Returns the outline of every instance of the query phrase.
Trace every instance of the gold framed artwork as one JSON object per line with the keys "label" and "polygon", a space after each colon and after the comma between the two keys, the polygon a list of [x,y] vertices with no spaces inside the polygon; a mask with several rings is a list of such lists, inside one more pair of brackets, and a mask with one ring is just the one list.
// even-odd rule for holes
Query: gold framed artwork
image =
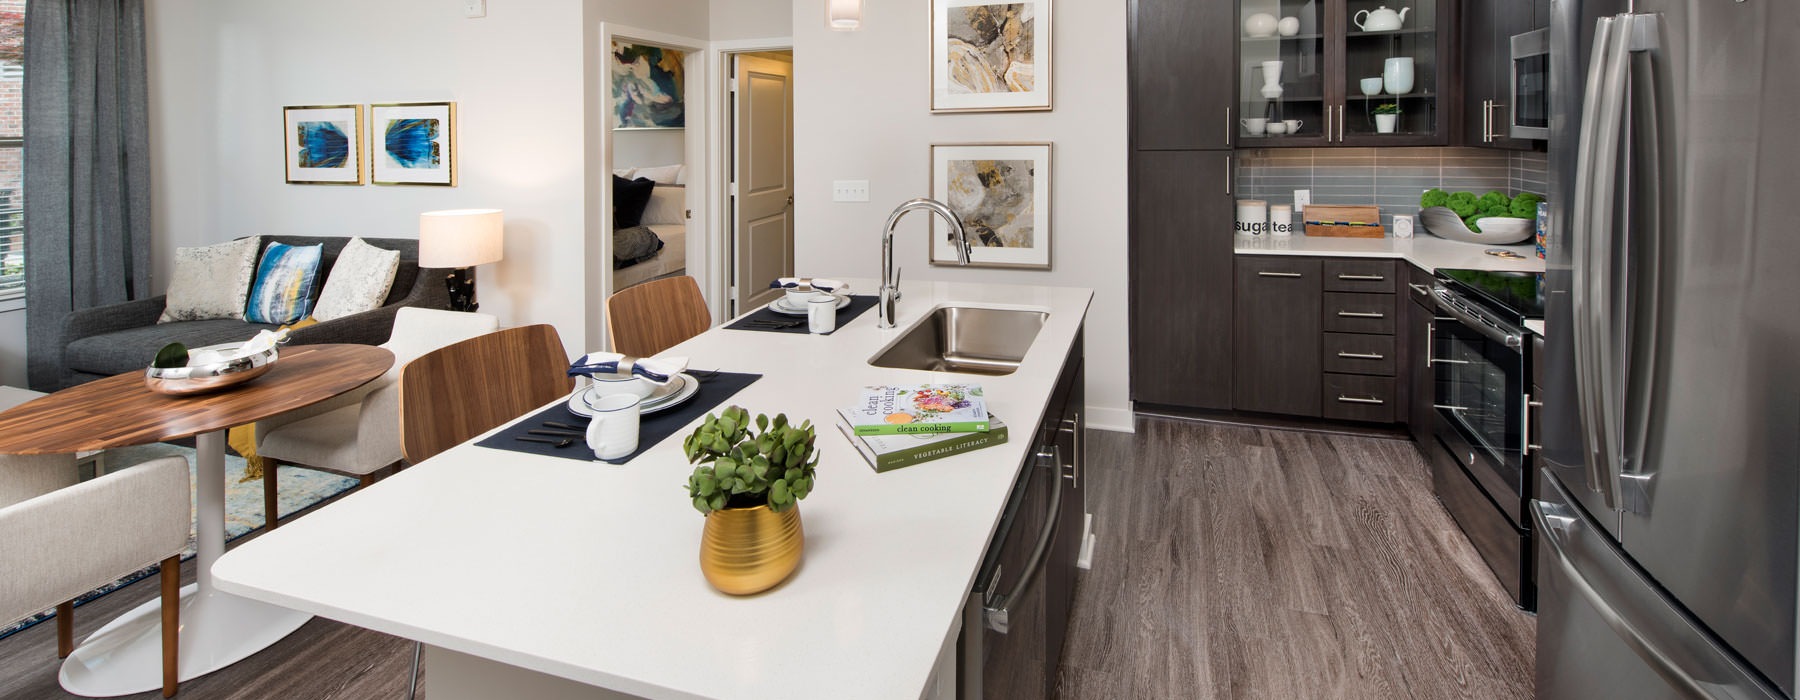
{"label": "gold framed artwork", "polygon": [[[946,204],[962,220],[971,250],[971,266],[998,268],[1051,269],[1051,142],[1037,143],[988,143],[931,145],[931,197]],[[947,227],[940,226],[933,219],[929,262],[934,265],[958,265],[955,245]]]}
{"label": "gold framed artwork", "polygon": [[288,184],[320,184],[363,185],[362,153],[363,149],[362,105],[284,106],[285,179]]}
{"label": "gold framed artwork", "polygon": [[1015,2],[995,2],[991,0],[931,0],[931,110],[938,113],[1022,111],[1052,110],[1052,0],[1022,0]]}
{"label": "gold framed artwork", "polygon": [[456,186],[458,160],[455,126],[456,106],[454,102],[370,104],[370,133],[375,142],[371,155],[371,183],[379,185],[407,185]]}

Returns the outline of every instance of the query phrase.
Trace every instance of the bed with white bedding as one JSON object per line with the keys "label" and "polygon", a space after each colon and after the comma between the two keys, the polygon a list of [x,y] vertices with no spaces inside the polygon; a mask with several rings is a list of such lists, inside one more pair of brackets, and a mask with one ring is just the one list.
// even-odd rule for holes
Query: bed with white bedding
{"label": "bed with white bedding", "polygon": [[653,189],[640,224],[647,227],[664,243],[662,249],[648,259],[613,271],[613,287],[615,291],[657,278],[685,273],[687,238],[687,195],[685,186],[659,184]]}

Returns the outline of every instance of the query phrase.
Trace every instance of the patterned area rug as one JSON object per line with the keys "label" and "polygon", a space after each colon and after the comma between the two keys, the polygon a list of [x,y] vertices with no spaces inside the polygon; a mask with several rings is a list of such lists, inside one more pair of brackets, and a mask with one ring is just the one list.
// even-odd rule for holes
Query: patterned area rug
{"label": "patterned area rug", "polygon": [[[264,525],[265,520],[262,479],[244,480],[246,463],[242,458],[227,452],[225,467],[226,497],[226,541],[230,542]],[[280,469],[279,509],[285,518],[350,489],[357,484],[357,479],[304,468],[284,466]],[[170,444],[155,444],[107,450],[104,461],[108,470],[117,470],[164,456],[182,456],[188,460],[190,472],[190,511],[194,509],[194,449]],[[153,565],[82,596],[74,602],[77,607],[139,580],[160,572],[158,566]],[[46,612],[0,628],[0,640],[54,616],[53,612]],[[195,536],[190,528],[188,544],[181,558],[185,561],[196,555]]]}

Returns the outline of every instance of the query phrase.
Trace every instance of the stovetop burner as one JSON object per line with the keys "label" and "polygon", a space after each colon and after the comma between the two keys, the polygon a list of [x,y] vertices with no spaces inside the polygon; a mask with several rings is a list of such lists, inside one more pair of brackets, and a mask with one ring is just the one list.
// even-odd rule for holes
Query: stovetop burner
{"label": "stovetop burner", "polygon": [[1505,272],[1459,269],[1437,269],[1436,276],[1497,313],[1515,316],[1520,320],[1544,318],[1544,273],[1518,272]]}

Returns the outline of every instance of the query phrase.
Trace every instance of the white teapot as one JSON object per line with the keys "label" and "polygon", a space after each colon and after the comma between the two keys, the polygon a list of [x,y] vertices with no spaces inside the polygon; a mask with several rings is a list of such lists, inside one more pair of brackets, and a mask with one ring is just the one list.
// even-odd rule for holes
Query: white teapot
{"label": "white teapot", "polygon": [[1397,12],[1387,8],[1383,5],[1374,11],[1364,10],[1357,12],[1352,21],[1363,31],[1390,31],[1400,29],[1410,8],[1403,8]]}

